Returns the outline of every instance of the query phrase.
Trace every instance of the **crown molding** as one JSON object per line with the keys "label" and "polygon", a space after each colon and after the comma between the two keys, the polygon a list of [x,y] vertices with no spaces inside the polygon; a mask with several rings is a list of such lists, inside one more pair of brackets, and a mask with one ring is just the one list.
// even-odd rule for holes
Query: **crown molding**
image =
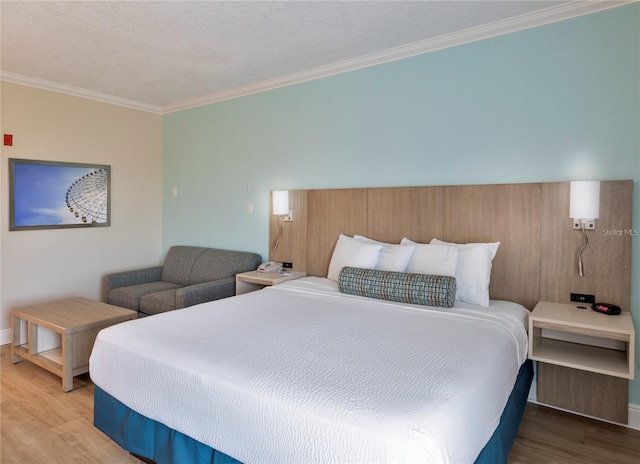
{"label": "crown molding", "polygon": [[0,74],[0,80],[3,81],[56,92],[89,99],[105,103],[107,103],[153,113],[162,114],[162,107],[151,105],[110,95],[63,84],[3,71]]}
{"label": "crown molding", "polygon": [[328,65],[204,96],[165,106],[156,106],[112,96],[75,87],[6,72],[0,72],[0,80],[63,93],[159,114],[166,114],[198,107],[292,85],[416,56],[440,50],[508,34],[634,3],[640,0],[576,0],[565,4],[554,6],[534,12],[457,32],[401,46]]}
{"label": "crown molding", "polygon": [[330,76],[403,59],[444,49],[512,33],[601,11],[634,3],[639,0],[627,0],[621,1],[599,0],[588,1],[580,0],[512,18],[425,40],[313,69],[265,81],[162,107],[162,113],[165,114],[219,102]]}

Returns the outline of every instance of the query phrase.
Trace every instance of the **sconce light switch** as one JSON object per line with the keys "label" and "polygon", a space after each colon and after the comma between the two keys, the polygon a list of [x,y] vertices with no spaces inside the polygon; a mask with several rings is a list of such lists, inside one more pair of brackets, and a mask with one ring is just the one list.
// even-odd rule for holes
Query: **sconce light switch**
{"label": "sconce light switch", "polygon": [[[585,220],[584,222],[584,226],[585,230],[595,230],[595,220]],[[573,219],[573,228],[576,229],[582,229],[582,220],[578,219]]]}
{"label": "sconce light switch", "polygon": [[248,202],[250,203],[247,203],[247,214],[253,214],[254,212],[254,204],[252,202]]}

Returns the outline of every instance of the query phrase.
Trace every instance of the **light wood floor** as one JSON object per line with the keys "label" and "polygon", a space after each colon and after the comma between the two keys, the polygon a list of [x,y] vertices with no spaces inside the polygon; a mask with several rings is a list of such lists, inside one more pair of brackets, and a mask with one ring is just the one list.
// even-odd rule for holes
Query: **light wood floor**
{"label": "light wood floor", "polygon": [[[93,427],[93,385],[87,375],[74,378],[74,391],[63,393],[60,378],[26,361],[11,365],[9,344],[0,348],[0,418],[0,461],[4,464],[36,464],[101,463],[112,464],[141,463]],[[640,462],[640,432],[534,405],[528,403],[508,464],[579,463],[636,464]]]}
{"label": "light wood floor", "polygon": [[124,463],[142,464],[139,460],[130,455],[98,430],[93,427],[93,386],[87,374],[74,378],[74,389],[67,393],[63,392],[60,378],[26,361],[15,364],[11,364],[10,345],[0,347],[0,463],[5,464],[13,464]]}

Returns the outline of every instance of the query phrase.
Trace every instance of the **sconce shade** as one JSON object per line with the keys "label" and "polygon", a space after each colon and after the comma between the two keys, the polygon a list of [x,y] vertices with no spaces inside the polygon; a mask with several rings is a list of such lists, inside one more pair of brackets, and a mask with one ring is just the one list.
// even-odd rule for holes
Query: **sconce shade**
{"label": "sconce shade", "polygon": [[272,195],[273,215],[289,215],[289,210],[288,191],[273,191]]}
{"label": "sconce shade", "polygon": [[570,212],[569,217],[573,219],[583,219],[594,220],[599,218],[600,190],[600,181],[572,181],[570,184]]}

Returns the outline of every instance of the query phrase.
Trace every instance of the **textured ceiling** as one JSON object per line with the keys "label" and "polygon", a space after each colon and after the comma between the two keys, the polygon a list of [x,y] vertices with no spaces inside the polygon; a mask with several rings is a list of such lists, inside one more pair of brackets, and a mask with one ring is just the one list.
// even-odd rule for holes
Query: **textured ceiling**
{"label": "textured ceiling", "polygon": [[3,75],[12,74],[77,88],[161,109],[187,101],[213,95],[306,71],[475,28],[568,3],[560,1],[448,1],[162,1],[143,2],[133,1],[1,1],[1,68]]}

